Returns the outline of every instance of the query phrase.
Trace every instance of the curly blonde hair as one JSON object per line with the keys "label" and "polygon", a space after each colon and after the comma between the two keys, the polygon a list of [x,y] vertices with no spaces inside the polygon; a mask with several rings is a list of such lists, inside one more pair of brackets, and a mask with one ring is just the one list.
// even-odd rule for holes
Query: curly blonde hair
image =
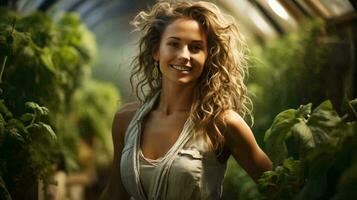
{"label": "curly blonde hair", "polygon": [[[139,41],[139,52],[132,62],[133,70],[130,79],[131,85],[136,91],[136,95],[142,102],[149,99],[162,88],[162,75],[155,66],[155,61],[153,57],[153,53],[159,46],[162,34],[167,26],[174,21],[180,18],[189,18],[198,21],[207,36],[208,54],[204,69],[199,79],[194,95],[194,103],[192,104],[190,116],[195,125],[196,133],[204,133],[210,146],[215,149],[221,148],[225,139],[219,128],[220,124],[224,123],[223,114],[229,110],[234,110],[242,116],[251,115],[250,106],[251,102],[247,95],[247,89],[243,81],[247,73],[246,44],[239,32],[234,20],[231,16],[223,14],[215,4],[207,2],[194,2],[190,1],[171,3],[161,1],[154,5],[150,10],[140,12],[131,23],[143,34]],[[137,81],[135,88],[134,81]]]}

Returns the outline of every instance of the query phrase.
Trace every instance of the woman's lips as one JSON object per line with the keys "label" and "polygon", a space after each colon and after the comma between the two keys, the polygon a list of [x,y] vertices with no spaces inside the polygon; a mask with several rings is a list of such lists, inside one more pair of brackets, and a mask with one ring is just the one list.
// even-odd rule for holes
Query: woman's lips
{"label": "woman's lips", "polygon": [[177,65],[170,65],[171,67],[179,71],[183,71],[181,72],[187,71],[188,72],[192,70],[192,67]]}

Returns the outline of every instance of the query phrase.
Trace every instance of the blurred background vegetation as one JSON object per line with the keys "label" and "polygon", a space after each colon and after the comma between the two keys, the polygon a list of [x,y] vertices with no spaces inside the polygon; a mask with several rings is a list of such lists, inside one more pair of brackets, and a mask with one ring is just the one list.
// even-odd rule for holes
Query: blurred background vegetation
{"label": "blurred background vegetation", "polygon": [[[130,65],[131,60],[136,51],[137,33],[131,33],[129,22],[137,12],[156,2],[152,0],[135,0],[71,1],[59,0],[53,1],[14,0],[0,2],[0,62],[1,66],[0,85],[1,90],[0,121],[0,199],[9,199],[11,194],[13,199],[65,199],[97,199],[107,180],[112,154],[111,136],[110,132],[112,118],[116,110],[124,103],[134,99],[129,83]],[[259,145],[265,150],[264,134],[272,124],[275,117],[284,110],[311,103],[314,108],[327,99],[331,101],[334,109],[342,116],[344,99],[356,99],[357,74],[356,69],[356,3],[352,0],[322,0],[318,1],[306,0],[211,0],[218,6],[235,17],[243,35],[247,39],[249,50],[250,73],[247,83],[254,106],[253,113],[255,119],[252,128]],[[233,159],[229,159],[227,173],[225,178],[223,199],[260,199],[265,197],[258,190],[257,186]]]}

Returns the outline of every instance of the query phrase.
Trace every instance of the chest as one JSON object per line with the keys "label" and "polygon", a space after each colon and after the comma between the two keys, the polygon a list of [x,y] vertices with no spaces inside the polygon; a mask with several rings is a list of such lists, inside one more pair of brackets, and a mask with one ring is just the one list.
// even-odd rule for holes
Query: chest
{"label": "chest", "polygon": [[154,112],[150,114],[143,122],[142,127],[140,144],[143,154],[147,158],[152,159],[156,159],[164,156],[176,142],[182,131],[187,118],[188,114],[185,113],[175,114],[168,116],[163,116]]}

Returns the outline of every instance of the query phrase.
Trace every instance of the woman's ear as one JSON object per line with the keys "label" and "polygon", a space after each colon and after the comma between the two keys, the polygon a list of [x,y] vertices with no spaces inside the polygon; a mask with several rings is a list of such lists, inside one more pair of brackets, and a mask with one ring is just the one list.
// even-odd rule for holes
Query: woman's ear
{"label": "woman's ear", "polygon": [[158,53],[153,53],[153,57],[155,61],[159,61],[159,58]]}
{"label": "woman's ear", "polygon": [[159,61],[159,49],[157,45],[155,45],[152,50],[152,54],[155,61]]}

